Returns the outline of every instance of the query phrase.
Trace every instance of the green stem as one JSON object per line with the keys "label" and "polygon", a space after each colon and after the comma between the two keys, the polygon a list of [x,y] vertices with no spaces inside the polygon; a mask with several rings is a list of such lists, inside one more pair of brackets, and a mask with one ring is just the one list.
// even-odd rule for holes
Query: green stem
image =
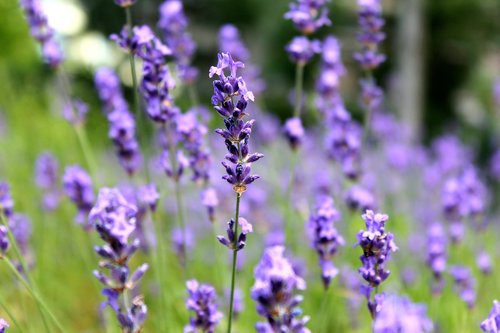
{"label": "green stem", "polygon": [[303,84],[303,79],[305,63],[298,62],[296,66],[295,88],[295,100],[294,117],[299,118],[301,113],[302,106]]}
{"label": "green stem", "polygon": [[193,82],[193,84],[188,84],[188,91],[190,100],[193,107],[199,105],[198,93],[196,87]]}
{"label": "green stem", "polygon": [[230,304],[228,318],[228,326],[227,333],[231,333],[233,313],[234,296],[235,286],[237,259],[238,247],[237,249],[238,237],[238,229],[239,211],[241,195],[240,193],[236,193],[236,210],[235,214],[234,233],[233,251],[232,268],[231,286],[230,299]]}
{"label": "green stem", "polygon": [[97,164],[94,159],[87,135],[82,123],[74,126],[75,131],[83,154],[90,172],[93,180],[96,181]]}
{"label": "green stem", "polygon": [[[62,332],[66,332],[66,331],[55,316],[50,310],[46,304],[38,294],[28,283],[25,279],[19,272],[15,266],[12,262],[8,257],[3,257],[8,266],[21,283],[35,300],[38,305],[47,313],[54,323],[58,329]],[[51,331],[46,327],[49,333]],[[42,318],[44,317],[42,314]]]}
{"label": "green stem", "polygon": [[287,189],[285,200],[286,207],[285,208],[285,238],[288,243],[290,249],[294,252],[295,248],[295,226],[292,220],[292,211],[293,209],[292,198],[295,182],[296,169],[298,161],[299,153],[298,149],[292,151],[293,154],[291,164],[291,173]]}
{"label": "green stem", "polygon": [[21,333],[25,332],[24,328],[21,326],[15,317],[12,313],[7,306],[6,307],[3,299],[1,300],[0,301],[0,307],[6,312],[9,317],[10,321],[14,324]]}

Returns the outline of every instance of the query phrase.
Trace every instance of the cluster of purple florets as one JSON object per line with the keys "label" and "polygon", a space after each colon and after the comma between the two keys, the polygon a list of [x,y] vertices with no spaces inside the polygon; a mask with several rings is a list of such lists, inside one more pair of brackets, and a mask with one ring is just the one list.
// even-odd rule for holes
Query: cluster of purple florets
{"label": "cluster of purple florets", "polygon": [[126,299],[128,295],[127,290],[135,289],[139,281],[148,269],[148,264],[143,264],[132,273],[128,264],[132,256],[139,248],[140,242],[133,237],[136,226],[137,207],[129,203],[117,189],[102,188],[95,205],[89,213],[89,222],[95,229],[105,244],[101,246],[96,246],[95,250],[102,260],[100,266],[109,271],[107,275],[97,270],[93,272],[96,277],[104,286],[103,293],[107,300],[104,304],[110,306],[115,312],[118,320],[124,332],[131,333],[137,333],[141,331],[147,312],[147,308],[140,296],[134,298],[131,302]]}
{"label": "cluster of purple florets", "polygon": [[252,298],[257,302],[257,310],[260,315],[266,319],[266,322],[260,322],[256,324],[256,331],[260,333],[282,332],[305,333],[310,333],[309,329],[305,327],[310,317],[301,317],[301,311],[297,306],[302,302],[303,297],[294,293],[298,290],[304,290],[306,286],[305,281],[295,273],[290,263],[284,256],[285,247],[279,246],[274,246],[266,249],[259,263],[254,270],[255,282],[252,288],[251,293]]}
{"label": "cluster of purple florets", "polygon": [[47,17],[44,12],[42,6],[42,2],[39,0],[22,0],[21,4],[23,8],[30,26],[31,35],[40,43],[43,58],[47,64],[54,68],[58,67],[64,60],[64,56],[61,47],[56,39],[54,30],[49,25]]}
{"label": "cluster of purple florets", "polygon": [[186,284],[189,297],[186,301],[186,306],[188,310],[193,311],[194,316],[190,317],[189,324],[184,329],[184,333],[196,333],[200,332],[209,333],[214,333],[217,325],[223,316],[219,310],[216,302],[217,297],[215,288],[207,284],[200,284],[195,280],[188,280]]}
{"label": "cluster of purple florets", "polygon": [[339,271],[334,265],[332,261],[333,256],[337,253],[339,247],[345,244],[344,238],[340,235],[335,227],[335,223],[339,221],[341,216],[334,206],[333,199],[330,197],[321,197],[318,201],[318,203],[314,213],[309,217],[308,227],[311,240],[311,245],[316,251],[319,257],[319,261],[322,273],[322,278],[325,288],[328,288],[332,279],[337,275]]}

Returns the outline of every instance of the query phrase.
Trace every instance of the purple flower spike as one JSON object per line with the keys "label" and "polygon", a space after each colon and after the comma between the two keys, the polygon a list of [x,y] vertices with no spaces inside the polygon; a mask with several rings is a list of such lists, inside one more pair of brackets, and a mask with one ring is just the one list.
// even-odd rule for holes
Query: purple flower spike
{"label": "purple flower spike", "polygon": [[228,222],[227,233],[227,238],[221,235],[217,236],[217,238],[221,244],[229,248],[229,249],[238,251],[244,249],[246,242],[246,238],[248,234],[253,232],[253,227],[245,218],[239,217],[238,222],[239,226],[241,227],[241,231],[239,235],[234,235],[234,227],[235,223],[233,219]]}
{"label": "purple flower spike", "polygon": [[172,50],[172,54],[175,58],[179,73],[181,79],[188,84],[192,84],[196,79],[199,71],[194,67],[191,64],[193,56],[196,50],[196,44],[191,36],[186,30],[188,22],[183,10],[183,5],[181,0],[166,0],[160,7],[160,19],[158,23],[158,26],[163,33],[165,44]]}
{"label": "purple flower spike", "polygon": [[405,297],[399,297],[394,295],[384,297],[381,308],[374,320],[373,325],[373,333],[390,333],[394,332],[407,333],[424,333],[433,331],[433,323],[426,313],[426,307],[421,304],[415,304]]}
{"label": "purple flower spike", "polygon": [[150,183],[142,186],[139,189],[139,196],[138,198],[140,202],[144,205],[149,207],[153,212],[156,211],[157,206],[160,196],[154,183]]}
{"label": "purple flower spike", "polygon": [[360,258],[363,266],[358,270],[362,277],[368,282],[371,287],[376,287],[388,278],[390,271],[386,270],[384,266],[390,255],[390,252],[394,252],[398,249],[395,243],[393,234],[385,232],[385,223],[388,219],[388,215],[376,213],[368,209],[362,216],[365,221],[367,230],[361,230],[357,235],[357,243],[363,250],[363,254]]}
{"label": "purple flower spike", "polygon": [[446,269],[447,261],[447,235],[442,225],[438,223],[434,223],[428,228],[427,243],[427,264],[432,271],[435,283],[432,289],[434,294],[440,294],[442,290],[444,281],[442,276]]}
{"label": "purple flower spike", "polygon": [[490,256],[487,252],[483,251],[477,255],[476,262],[478,267],[483,274],[487,275],[491,273],[493,268],[492,265],[492,261]]}
{"label": "purple flower spike", "polygon": [[266,249],[259,263],[255,268],[254,273],[256,280],[251,291],[251,296],[257,303],[257,310],[259,314],[266,319],[266,322],[260,322],[256,324],[256,331],[264,333],[280,332],[311,333],[305,326],[310,318],[306,316],[301,318],[300,317],[302,313],[298,306],[302,302],[303,297],[299,295],[294,295],[296,290],[304,290],[306,287],[305,281],[301,278],[297,276],[290,263],[284,256],[285,247],[281,246],[274,246]]}
{"label": "purple flower spike", "polygon": [[89,109],[88,105],[80,99],[76,99],[69,104],[65,104],[63,108],[63,116],[68,122],[74,126],[82,126],[85,121],[87,112],[88,113]]}
{"label": "purple flower spike", "polygon": [[334,224],[339,221],[341,216],[334,206],[333,199],[330,197],[321,197],[313,214],[310,216],[308,224],[308,229],[311,241],[312,241],[311,246],[317,251],[320,261],[320,266],[322,270],[322,278],[325,289],[327,289],[332,279],[338,274],[338,270],[331,261],[340,246],[344,246],[345,242],[341,235],[337,231]]}
{"label": "purple flower spike", "polygon": [[473,309],[476,303],[476,299],[475,280],[471,271],[469,268],[462,266],[455,266],[450,268],[450,273],[454,280],[455,286],[456,291],[462,299],[467,305],[469,309]]}
{"label": "purple flower spike", "polygon": [[382,42],[385,38],[385,34],[381,30],[385,23],[384,19],[382,17],[382,8],[380,0],[358,0],[359,13],[359,24],[361,28],[361,31],[358,35],[358,41],[363,45],[363,51],[355,54],[354,59],[360,64],[362,68],[368,71],[376,69],[379,65],[385,61],[385,56],[378,53],[378,44]]}
{"label": "purple flower spike", "polygon": [[306,37],[301,36],[299,37],[295,37],[285,48],[290,58],[293,62],[298,63],[304,65],[308,63],[313,58],[315,54],[319,54],[321,51],[321,43],[317,40],[310,40]]}
{"label": "purple flower spike", "polygon": [[0,214],[4,215],[7,219],[12,215],[13,211],[14,202],[11,196],[9,184],[0,180]]}
{"label": "purple flower spike", "polygon": [[208,188],[202,192],[202,203],[207,209],[209,218],[211,222],[215,222],[215,208],[219,205],[219,201],[216,190],[213,188]]}
{"label": "purple flower spike", "polygon": [[[94,196],[93,187],[91,178],[85,170],[78,165],[67,167],[63,176],[63,185],[65,194],[76,206],[78,210],[78,213],[75,220],[79,225],[84,225],[88,214],[93,206]],[[88,223],[85,228],[90,226]]]}
{"label": "purple flower spike", "polygon": [[0,257],[4,256],[8,250],[10,246],[10,242],[8,236],[8,232],[9,232],[7,227],[3,225],[0,225]]}
{"label": "purple flower spike", "polygon": [[137,208],[126,200],[122,194],[116,189],[104,188],[100,190],[96,204],[89,213],[89,223],[93,225],[105,244],[101,246],[96,246],[95,251],[101,258],[100,267],[110,271],[107,275],[99,271],[94,271],[94,275],[105,287],[102,292],[107,299],[101,307],[110,306],[114,311],[119,324],[123,332],[132,333],[138,333],[142,331],[142,327],[147,314],[147,308],[143,301],[142,296],[138,296],[132,299],[130,307],[121,307],[120,304],[129,304],[129,300],[121,299],[129,296],[123,291],[135,289],[137,285],[148,269],[148,264],[143,264],[134,271],[130,270],[129,263],[130,259],[140,246],[139,239],[131,239],[136,229]]}
{"label": "purple flower spike", "polygon": [[55,40],[54,31],[49,25],[47,17],[43,11],[42,5],[40,0],[22,0],[21,5],[24,11],[30,27],[31,35],[40,43],[42,56],[47,64],[53,68],[57,68],[64,60],[64,56],[60,44]]}
{"label": "purple flower spike", "polygon": [[5,320],[2,318],[0,318],[0,333],[5,333],[5,330],[10,327],[6,320]]}
{"label": "purple flower spike", "polygon": [[57,161],[51,153],[47,152],[40,154],[36,162],[35,171],[35,180],[37,185],[43,192],[43,197],[42,206],[44,210],[51,211],[56,209],[59,204],[60,198],[60,190],[58,187],[58,177],[59,179],[58,170],[59,166]]}
{"label": "purple flower spike", "polygon": [[219,79],[213,81],[214,93],[211,100],[215,110],[224,118],[225,129],[216,129],[217,133],[223,137],[228,153],[225,157],[227,161],[222,162],[227,174],[223,178],[229,183],[233,185],[234,191],[240,194],[246,191],[247,186],[259,178],[259,176],[250,174],[252,164],[264,156],[258,153],[251,154],[248,143],[252,130],[254,120],[245,121],[243,118],[248,114],[245,111],[249,101],[254,101],[254,94],[246,88],[246,84],[242,77],[237,75],[237,70],[244,67],[243,63],[236,61],[236,63],[228,53],[218,53],[218,66],[212,66],[209,71],[209,77],[219,76]]}
{"label": "purple flower spike", "polygon": [[487,333],[499,333],[500,331],[500,303],[496,300],[493,301],[493,306],[487,318],[482,322],[480,326],[483,331]]}
{"label": "purple flower spike", "polygon": [[311,34],[323,26],[328,26],[332,24],[328,17],[328,11],[325,7],[326,2],[329,0],[310,1],[312,0],[297,0],[297,3],[291,3],[289,11],[284,15],[285,19],[290,19],[298,30],[304,34]]}
{"label": "purple flower spike", "polygon": [[304,127],[303,129],[301,118],[295,117],[287,120],[284,126],[284,132],[287,138],[290,145],[293,149],[297,149],[302,143],[305,132]]}
{"label": "purple flower spike", "polygon": [[136,221],[137,207],[129,204],[123,196],[117,189],[101,188],[96,204],[89,213],[89,220],[91,224],[95,226],[102,239],[119,247],[125,246],[128,242],[129,238],[136,228]]}
{"label": "purple flower spike", "polygon": [[190,280],[185,283],[186,285],[189,297],[186,301],[186,308],[194,312],[194,317],[190,317],[190,323],[184,327],[184,333],[195,333],[199,332],[210,333],[214,333],[217,325],[223,316],[221,312],[219,311],[216,303],[217,297],[215,288],[207,284],[200,284],[195,280]]}

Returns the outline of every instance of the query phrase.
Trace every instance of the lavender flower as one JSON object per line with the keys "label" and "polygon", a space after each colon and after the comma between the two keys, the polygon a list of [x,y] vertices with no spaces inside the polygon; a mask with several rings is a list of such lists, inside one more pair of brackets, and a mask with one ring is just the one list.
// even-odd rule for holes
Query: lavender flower
{"label": "lavender flower", "polygon": [[491,257],[487,252],[483,251],[482,251],[477,255],[476,260],[476,262],[477,266],[483,274],[487,275],[491,273],[492,271],[492,262]]}
{"label": "lavender flower", "polygon": [[295,273],[290,263],[284,256],[285,247],[281,246],[274,246],[266,249],[259,263],[255,268],[254,273],[256,280],[251,291],[251,296],[257,303],[257,312],[266,319],[266,322],[260,322],[256,324],[256,330],[260,333],[285,332],[304,333],[311,333],[305,326],[310,317],[305,317],[299,318],[301,311],[298,306],[302,301],[303,297],[298,295],[294,295],[295,290],[304,290],[306,287],[305,281]]}
{"label": "lavender flower", "polygon": [[364,211],[376,209],[376,205],[374,195],[366,188],[360,185],[353,185],[347,192],[345,196],[345,201],[348,207],[353,210]]}
{"label": "lavender flower", "polygon": [[39,155],[36,162],[35,171],[35,181],[38,187],[44,192],[43,195],[42,207],[46,210],[51,211],[58,207],[60,199],[60,192],[58,186],[58,163],[54,156],[50,152],[46,152]]}
{"label": "lavender flower", "polygon": [[138,198],[141,204],[150,208],[151,211],[156,211],[157,206],[160,196],[157,189],[156,185],[153,183],[152,183],[141,186],[138,191]]}
{"label": "lavender flower", "polygon": [[[66,168],[63,177],[63,185],[64,191],[71,201],[73,201],[78,210],[77,217],[76,215],[75,220],[79,225],[84,225],[86,218],[92,207],[94,199],[94,195],[92,181],[90,177],[86,171],[78,165],[74,165]],[[87,224],[85,227],[87,229],[91,226]]]}
{"label": "lavender flower", "polygon": [[0,225],[0,258],[2,258],[6,253],[10,247],[10,242],[8,236],[8,228],[4,225]]}
{"label": "lavender flower", "polygon": [[195,280],[189,280],[186,284],[189,296],[189,297],[186,301],[186,308],[194,312],[194,317],[190,317],[190,323],[184,327],[184,333],[214,333],[217,325],[223,316],[221,312],[219,312],[216,302],[217,297],[215,289],[211,286],[207,284],[200,284]]}
{"label": "lavender flower", "polygon": [[229,53],[234,59],[238,61],[245,62],[249,61],[250,56],[249,51],[246,47],[241,39],[239,32],[236,26],[229,24],[225,24],[220,28],[218,37],[219,43],[219,50],[222,52]]}
{"label": "lavender flower", "polygon": [[129,240],[136,229],[136,221],[137,207],[129,203],[117,189],[103,188],[100,192],[96,203],[89,214],[89,224],[94,225],[101,238],[105,241],[104,245],[95,247],[95,251],[103,260],[100,266],[110,271],[108,275],[96,270],[93,275],[104,285],[103,294],[107,299],[103,306],[109,305],[115,312],[119,323],[123,331],[127,333],[140,333],[147,313],[147,308],[140,296],[132,299],[132,306],[128,307],[128,301],[124,299],[128,295],[123,293],[127,289],[134,289],[147,270],[149,265],[145,264],[138,267],[134,272],[130,274],[129,262],[132,255],[136,252],[141,244],[137,239]]}
{"label": "lavender flower", "polygon": [[311,34],[323,26],[328,26],[332,24],[328,17],[328,11],[325,7],[326,2],[329,0],[297,0],[297,3],[291,3],[289,11],[284,15],[285,19],[290,19],[294,24],[296,28],[304,34]]}
{"label": "lavender flower", "polygon": [[64,60],[64,56],[61,48],[55,38],[54,30],[49,26],[47,17],[44,12],[40,0],[22,0],[21,5],[27,18],[30,28],[31,35],[40,43],[42,55],[46,63],[53,68],[57,68]]}
{"label": "lavender flower", "polygon": [[470,310],[475,306],[476,300],[475,280],[470,269],[466,267],[462,266],[455,266],[450,268],[450,273],[454,280],[455,286],[456,291],[462,299],[467,305]]}
{"label": "lavender flower", "polygon": [[216,190],[213,188],[208,188],[203,191],[201,195],[202,197],[202,204],[206,207],[210,221],[213,222],[215,221],[215,208],[219,205],[219,201]]}
{"label": "lavender flower", "polygon": [[[258,153],[250,154],[248,142],[252,129],[254,120],[244,121],[245,111],[249,101],[253,101],[254,97],[252,92],[247,90],[245,82],[241,76],[237,77],[237,72],[238,68],[243,68],[243,63],[233,61],[232,57],[226,53],[218,53],[218,66],[212,66],[209,72],[209,76],[218,75],[219,79],[214,81],[214,93],[212,97],[212,103],[217,112],[224,118],[225,128],[216,130],[225,140],[226,147],[229,153],[225,157],[227,161],[222,161],[227,173],[223,178],[233,185],[234,191],[240,194],[246,191],[247,186],[260,177],[256,175],[250,175],[251,168],[251,164],[264,156]],[[233,100],[237,97],[240,98],[235,106]],[[226,76],[227,69],[229,69],[229,75]]]}
{"label": "lavender flower", "polygon": [[427,258],[426,262],[433,274],[435,283],[433,287],[433,293],[438,294],[442,291],[444,281],[441,275],[446,271],[447,251],[447,237],[444,229],[440,223],[434,223],[428,228],[427,243]]}
{"label": "lavender flower", "polygon": [[100,99],[103,104],[103,110],[105,114],[111,113],[117,110],[128,110],[128,106],[121,89],[120,80],[116,73],[112,69],[105,67],[100,67],[96,72],[94,78],[94,82]]}
{"label": "lavender flower", "polygon": [[3,181],[0,181],[0,214],[4,215],[7,219],[12,215],[13,211],[14,202],[11,196],[9,184]]}
{"label": "lavender flower", "polygon": [[[22,214],[13,214],[8,223],[8,228],[12,234],[20,250],[20,254],[28,264],[27,270],[34,264],[30,242],[32,233],[31,221],[28,217]],[[21,263],[17,262],[16,261],[16,265],[19,272],[23,273],[23,267]]]}
{"label": "lavender flower", "polygon": [[482,322],[480,326],[483,331],[487,333],[496,333],[500,332],[500,303],[496,300],[493,301],[493,306],[487,318]]}
{"label": "lavender flower", "polygon": [[177,228],[173,228],[171,235],[172,245],[174,251],[182,264],[186,263],[186,254],[193,248],[194,242],[194,237],[191,229],[187,227],[183,229],[175,227]]}
{"label": "lavender flower", "polygon": [[390,296],[386,296],[383,301],[382,306],[373,323],[373,333],[391,333],[395,332],[404,333],[418,333],[431,332],[433,329],[433,323],[426,313],[426,309],[425,305],[412,303],[408,298],[394,295]]}
{"label": "lavender flower", "polygon": [[284,128],[284,132],[287,138],[290,145],[293,149],[297,149],[302,143],[305,132],[304,128],[303,128],[301,119],[297,117],[289,118],[285,123]]}
{"label": "lavender flower", "polygon": [[385,270],[384,264],[389,258],[390,252],[394,252],[398,249],[394,241],[394,234],[385,232],[385,223],[388,219],[388,215],[375,213],[371,210],[367,210],[362,216],[365,222],[367,230],[361,230],[357,235],[357,243],[362,248],[364,253],[360,258],[363,266],[359,271],[361,275],[372,287],[376,287],[388,278],[390,271]]}
{"label": "lavender flower", "polygon": [[321,197],[318,201],[315,211],[309,218],[308,227],[309,234],[312,242],[311,245],[318,253],[322,272],[322,278],[325,289],[327,289],[332,279],[337,275],[339,271],[333,264],[331,260],[337,251],[339,247],[344,245],[345,241],[337,231],[334,224],[340,220],[340,213],[335,209],[332,197]]}
{"label": "lavender flower", "polygon": [[295,37],[285,48],[289,56],[292,61],[301,65],[305,65],[317,54],[321,52],[321,43],[317,40],[310,40],[306,37],[301,36],[299,37]]}
{"label": "lavender flower", "polygon": [[85,121],[87,112],[88,113],[89,109],[88,105],[80,99],[76,99],[66,104],[63,107],[63,116],[68,122],[74,126],[82,126]]}
{"label": "lavender flower", "polygon": [[199,71],[191,65],[192,59],[196,49],[196,44],[186,29],[188,23],[183,11],[183,5],[181,0],[166,0],[160,7],[160,19],[157,26],[162,30],[165,43],[171,50],[177,64],[180,78],[187,83],[191,84],[195,81]]}
{"label": "lavender flower", "polygon": [[0,333],[5,333],[5,330],[10,327],[6,320],[5,320],[2,318],[0,318]]}
{"label": "lavender flower", "polygon": [[217,236],[217,238],[221,244],[227,247],[232,250],[238,251],[244,249],[246,242],[246,238],[248,234],[253,232],[253,228],[251,224],[245,219],[241,217],[238,218],[238,223],[241,228],[241,232],[239,235],[235,235],[234,232],[235,228],[234,227],[235,222],[232,218],[228,223],[227,232],[227,238],[221,235]]}
{"label": "lavender flower", "polygon": [[385,61],[385,56],[379,53],[378,52],[378,44],[385,39],[385,34],[381,30],[385,23],[384,19],[382,17],[382,7],[379,0],[358,0],[359,13],[359,23],[362,31],[358,34],[358,41],[363,45],[363,51],[355,54],[355,60],[359,62],[362,68],[368,71],[372,70],[376,68]]}

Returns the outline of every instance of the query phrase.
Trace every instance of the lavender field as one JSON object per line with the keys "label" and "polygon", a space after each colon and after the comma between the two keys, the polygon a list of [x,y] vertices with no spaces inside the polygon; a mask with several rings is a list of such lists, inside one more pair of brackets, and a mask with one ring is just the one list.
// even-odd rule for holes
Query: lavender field
{"label": "lavender field", "polygon": [[[373,332],[377,333],[500,332],[499,226],[500,136],[500,4],[494,1],[447,0],[434,5],[422,0],[283,0],[279,1],[171,0],[1,0],[0,9],[0,195],[0,333],[80,332],[291,333]],[[470,19],[446,29],[466,12]]]}

